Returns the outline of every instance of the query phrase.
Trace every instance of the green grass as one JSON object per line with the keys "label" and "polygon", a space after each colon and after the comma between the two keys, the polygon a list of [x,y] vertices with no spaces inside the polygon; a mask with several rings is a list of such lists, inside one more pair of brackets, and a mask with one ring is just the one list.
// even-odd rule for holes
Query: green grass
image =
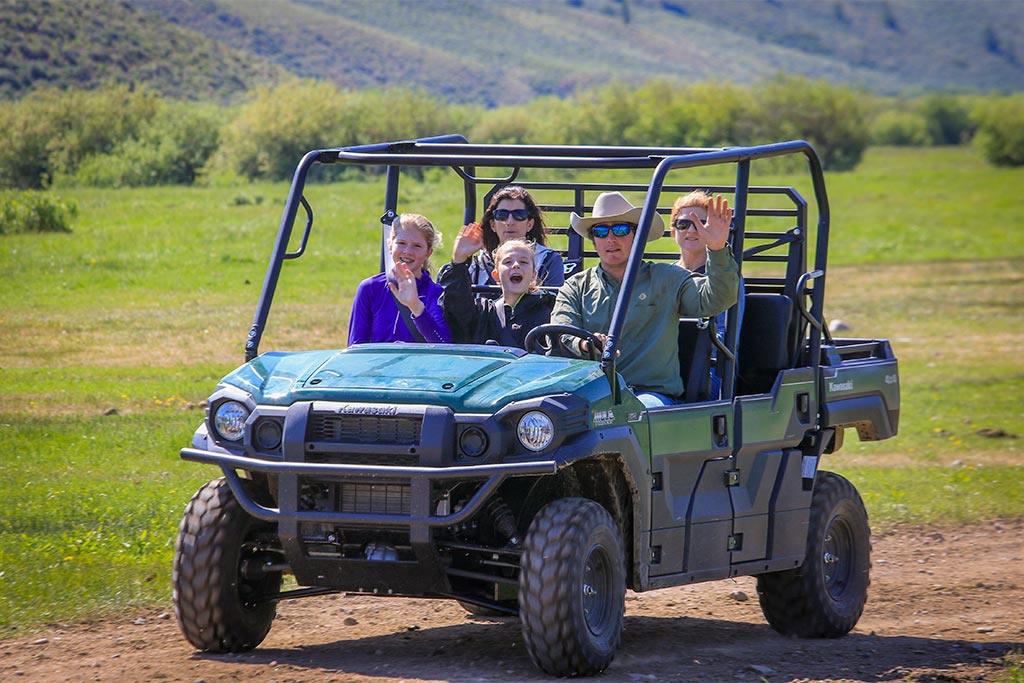
{"label": "green grass", "polygon": [[[944,261],[908,266],[880,266],[870,269],[857,266],[839,266],[831,273],[826,311],[830,317],[842,319],[853,327],[850,336],[873,335],[889,338],[900,361],[902,405],[900,432],[895,439],[879,444],[858,444],[854,438],[846,451],[861,454],[876,452],[899,452],[920,463],[959,458],[968,460],[979,452],[1006,462],[1024,449],[1024,411],[1020,408],[1024,387],[1024,367],[1016,353],[1022,339],[1020,322],[1024,311],[1024,261],[1020,257],[985,261]],[[1000,430],[1021,438],[982,436]]]}
{"label": "green grass", "polygon": [[854,172],[830,174],[828,178],[832,209],[833,238],[830,247],[830,263],[868,265],[956,260],[984,261],[1024,255],[1024,212],[1019,197],[1019,187],[1024,174],[1020,169],[992,168],[977,154],[959,147],[916,149],[905,148],[870,148],[861,166]]}
{"label": "green grass", "polygon": [[187,444],[202,412],[165,404],[159,408],[128,415],[60,416],[0,415],[0,440],[15,447],[0,462],[6,512],[0,520],[0,627],[7,632],[51,621],[91,617],[130,606],[168,603],[170,592],[168,577],[177,522],[188,499],[201,482],[217,472],[188,466],[177,457],[177,449]]}
{"label": "green grass", "polygon": [[1004,669],[993,679],[994,683],[1024,683],[1024,654],[1019,648],[1004,656]]}
{"label": "green grass", "polygon": [[[0,494],[6,506],[0,521],[0,637],[19,634],[47,623],[85,618],[134,606],[169,608],[172,546],[179,518],[193,491],[219,471],[181,461],[177,455],[203,417],[200,405],[222,375],[243,361],[242,350],[288,189],[281,183],[230,188],[169,188],[60,191],[80,208],[72,233],[0,236],[0,474]],[[822,465],[849,476],[861,491],[876,529],[903,523],[956,523],[1023,514],[1024,366],[1019,359],[1024,291],[1024,206],[1016,198],[1024,172],[987,168],[970,149],[871,150],[860,170],[829,176],[834,236],[825,312],[854,326],[850,335],[890,337],[900,361],[902,404],[900,434],[890,441],[861,444],[851,430],[845,448]],[[286,264],[262,350],[343,346],[352,294],[359,280],[376,270],[383,194],[378,183],[309,186],[316,223],[305,257]],[[458,187],[403,182],[403,209],[428,215],[447,237],[436,263],[445,258],[460,217]],[[1000,429],[1023,438],[987,438],[980,429]],[[769,182],[793,182],[778,173]]]}
{"label": "green grass", "polygon": [[947,467],[842,467],[838,460],[830,462],[829,467],[849,479],[860,491],[874,529],[880,531],[901,524],[957,524],[992,518],[1010,518],[1024,516],[1024,490],[1020,466],[982,466],[962,465]]}

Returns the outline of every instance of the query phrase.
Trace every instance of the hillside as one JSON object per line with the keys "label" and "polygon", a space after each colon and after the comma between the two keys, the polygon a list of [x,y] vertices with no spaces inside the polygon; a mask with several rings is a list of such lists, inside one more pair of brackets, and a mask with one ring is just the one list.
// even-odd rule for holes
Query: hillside
{"label": "hillside", "polygon": [[259,83],[272,83],[286,76],[288,72],[276,64],[176,25],[157,14],[152,14],[118,0],[0,0],[0,99],[18,98],[39,87],[90,88],[108,82],[143,84],[163,94],[174,97],[231,101]]}
{"label": "hillside", "polygon": [[1024,2],[997,0],[141,0],[0,0],[0,97],[18,97],[39,84],[88,85],[109,78],[137,80],[167,94],[230,99],[256,85],[275,81],[284,69],[299,76],[322,78],[350,87],[400,85],[421,88],[448,101],[493,105],[519,103],[544,94],[562,95],[616,78],[635,83],[655,77],[752,83],[783,71],[842,83],[885,94],[913,94],[936,90],[971,92],[1024,90]]}

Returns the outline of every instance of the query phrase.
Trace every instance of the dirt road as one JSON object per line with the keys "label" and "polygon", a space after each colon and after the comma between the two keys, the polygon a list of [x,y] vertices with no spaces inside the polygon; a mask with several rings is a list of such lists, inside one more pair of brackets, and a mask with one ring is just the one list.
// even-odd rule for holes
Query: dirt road
{"label": "dirt road", "polygon": [[[1024,519],[952,528],[913,528],[874,537],[872,583],[867,608],[857,628],[843,639],[811,641],[781,638],[767,626],[758,607],[754,579],[745,578],[640,594],[628,593],[623,646],[601,682],[738,681],[920,682],[993,680],[1003,667],[1005,654],[1024,650]],[[130,614],[121,619],[61,627],[27,639],[0,641],[0,682],[73,683],[84,681],[216,683],[236,680],[270,683],[441,681],[546,681],[523,650],[517,619],[491,620],[468,616],[455,602],[388,599],[338,595],[283,604],[271,633],[260,649],[240,655],[218,656],[195,653],[180,636],[172,614]]]}

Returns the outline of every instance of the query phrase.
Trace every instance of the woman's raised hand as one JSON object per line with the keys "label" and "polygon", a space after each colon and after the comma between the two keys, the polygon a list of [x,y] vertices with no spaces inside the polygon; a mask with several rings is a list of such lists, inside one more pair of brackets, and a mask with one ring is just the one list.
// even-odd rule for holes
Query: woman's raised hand
{"label": "woman's raised hand", "polygon": [[697,229],[709,250],[717,251],[725,247],[728,241],[730,225],[733,217],[733,210],[729,208],[728,203],[721,195],[717,195],[711,202],[708,208],[708,216],[707,223],[703,224],[692,212],[690,217],[694,222]]}
{"label": "woman's raised hand", "polygon": [[474,222],[463,226],[460,230],[453,244],[453,254],[452,259],[453,263],[462,263],[470,258],[483,247],[483,231],[482,226],[478,223]]}
{"label": "woman's raised hand", "polygon": [[419,299],[416,279],[411,269],[404,262],[397,262],[393,271],[395,281],[388,280],[388,285],[398,301],[409,309],[414,316],[419,316],[423,311],[425,307],[424,303]]}

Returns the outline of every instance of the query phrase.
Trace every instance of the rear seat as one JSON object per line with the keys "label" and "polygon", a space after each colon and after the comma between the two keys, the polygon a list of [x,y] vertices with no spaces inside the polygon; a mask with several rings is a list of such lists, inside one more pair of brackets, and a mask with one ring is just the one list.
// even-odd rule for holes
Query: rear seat
{"label": "rear seat", "polygon": [[745,297],[744,319],[740,334],[739,352],[737,362],[737,394],[765,393],[770,391],[780,370],[792,367],[792,351],[795,347],[798,324],[794,303],[791,298],[782,294],[748,293]]}

